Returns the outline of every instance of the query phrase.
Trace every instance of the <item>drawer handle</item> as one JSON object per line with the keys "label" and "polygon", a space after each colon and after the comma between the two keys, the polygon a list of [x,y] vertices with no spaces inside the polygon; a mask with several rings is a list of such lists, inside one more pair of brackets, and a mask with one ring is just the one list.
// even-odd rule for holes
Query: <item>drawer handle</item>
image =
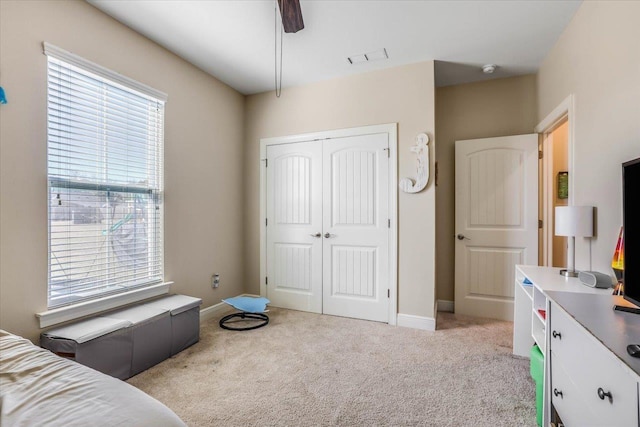
{"label": "drawer handle", "polygon": [[605,397],[608,397],[610,403],[614,402],[613,401],[611,392],[605,392],[600,386],[597,391],[598,395],[601,400],[605,400]]}
{"label": "drawer handle", "polygon": [[557,332],[554,330],[552,333],[553,338],[557,338],[561,340],[561,333]]}
{"label": "drawer handle", "polygon": [[554,391],[553,389],[554,396],[558,397],[563,398],[563,394],[562,391],[560,391],[555,388],[554,387]]}

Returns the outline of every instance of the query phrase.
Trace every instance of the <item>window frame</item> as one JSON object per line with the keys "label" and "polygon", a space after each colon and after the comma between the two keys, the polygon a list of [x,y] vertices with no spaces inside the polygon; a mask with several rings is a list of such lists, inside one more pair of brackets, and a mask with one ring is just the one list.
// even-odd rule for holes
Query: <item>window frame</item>
{"label": "window frame", "polygon": [[[160,248],[160,280],[123,290],[119,292],[108,292],[100,294],[92,298],[75,301],[53,307],[49,306],[51,279],[51,266],[50,262],[51,252],[51,216],[47,205],[48,246],[47,311],[36,314],[40,321],[40,326],[44,327],[109,309],[169,292],[171,282],[164,282],[164,228],[162,195],[164,188],[163,178],[164,158],[164,105],[168,98],[166,94],[85,59],[65,50],[44,42],[42,51],[45,55],[91,73],[107,81],[107,83],[120,88],[128,92],[135,92],[160,103],[163,107],[162,116],[160,123],[160,142],[161,146],[158,159],[159,167],[159,181],[153,189],[146,187],[140,187],[133,185],[116,185],[81,182],[49,175],[49,148],[47,148],[47,174],[48,198],[52,186],[78,190],[87,189],[101,191],[123,192],[128,194],[145,193],[154,199],[160,211],[156,220],[158,226],[156,231],[160,233],[158,241],[160,246],[149,245],[156,249]],[[49,67],[49,58],[47,58],[47,70]],[[49,109],[47,105],[47,119],[49,116]],[[47,147],[49,143],[49,137],[47,133]]]}

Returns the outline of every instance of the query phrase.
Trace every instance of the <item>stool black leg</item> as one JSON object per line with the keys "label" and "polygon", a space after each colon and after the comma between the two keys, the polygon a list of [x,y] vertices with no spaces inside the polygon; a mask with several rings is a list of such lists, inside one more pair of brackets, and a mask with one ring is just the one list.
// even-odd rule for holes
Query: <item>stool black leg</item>
{"label": "stool black leg", "polygon": [[[227,330],[242,331],[251,330],[259,328],[265,326],[269,323],[269,318],[266,314],[260,313],[253,313],[242,312],[238,313],[233,313],[226,316],[220,319],[219,323],[220,327]],[[244,327],[233,327],[226,324],[229,320],[231,320],[235,318],[239,318],[242,320],[250,319],[253,320],[260,320],[261,322],[255,325]]]}

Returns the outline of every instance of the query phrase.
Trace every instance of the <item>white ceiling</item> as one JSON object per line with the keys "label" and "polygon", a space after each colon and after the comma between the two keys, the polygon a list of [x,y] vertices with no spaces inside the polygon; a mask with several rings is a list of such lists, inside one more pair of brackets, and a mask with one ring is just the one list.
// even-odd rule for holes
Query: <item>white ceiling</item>
{"label": "white ceiling", "polygon": [[[430,1],[300,0],[305,27],[301,32],[284,35],[283,87],[295,86],[332,78],[428,60],[436,60],[436,86],[443,86],[487,79],[534,73],[582,2],[558,0],[552,1]],[[274,38],[275,0],[86,0],[95,6],[244,94],[258,93],[274,89]],[[385,47],[390,59],[352,65],[347,61],[347,57],[377,50]],[[498,64],[498,68],[493,75],[484,75],[479,67],[488,63]]]}

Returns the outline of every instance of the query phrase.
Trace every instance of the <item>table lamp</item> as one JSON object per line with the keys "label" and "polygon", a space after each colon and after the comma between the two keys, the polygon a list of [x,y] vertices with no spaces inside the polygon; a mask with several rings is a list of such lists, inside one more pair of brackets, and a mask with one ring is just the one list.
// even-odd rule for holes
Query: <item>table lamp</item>
{"label": "table lamp", "polygon": [[577,277],[578,273],[575,269],[575,237],[593,237],[593,207],[589,206],[557,206],[555,209],[555,236],[567,236],[568,240],[567,269],[560,270],[560,274],[567,277]]}

